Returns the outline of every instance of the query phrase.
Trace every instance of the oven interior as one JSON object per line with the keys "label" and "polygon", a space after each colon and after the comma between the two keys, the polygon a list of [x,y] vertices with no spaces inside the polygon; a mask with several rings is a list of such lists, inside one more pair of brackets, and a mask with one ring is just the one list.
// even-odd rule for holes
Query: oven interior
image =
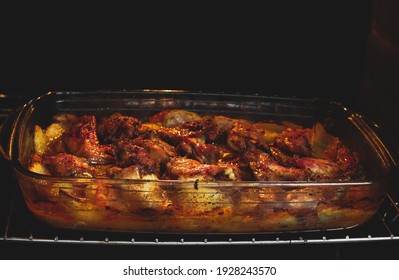
{"label": "oven interior", "polygon": [[[399,201],[396,193],[392,192],[387,194],[377,214],[370,220],[364,224],[350,229],[325,231],[255,234],[196,234],[134,233],[70,230],[54,228],[37,220],[27,208],[23,199],[22,194],[18,186],[14,172],[5,160],[1,159],[0,177],[2,181],[3,194],[0,198],[0,241],[18,242],[56,243],[73,244],[134,245],[239,245],[258,244],[262,245],[307,244],[350,243],[381,241],[387,242],[399,240]],[[1,100],[0,118],[2,122],[15,109],[16,105],[24,101],[24,97],[11,97],[3,96]]]}
{"label": "oven interior", "polygon": [[[191,5],[183,1],[152,1],[132,1],[134,8],[100,3],[73,5],[70,0],[58,6],[47,1],[8,1],[4,15],[5,29],[2,61],[5,71],[0,77],[1,91],[9,95],[0,95],[0,120],[4,120],[16,106],[35,96],[51,90],[143,88],[201,89],[264,92],[305,97],[322,96],[341,102],[363,113],[392,131],[398,131],[397,99],[399,66],[397,1],[349,1],[343,5],[339,3],[281,3],[277,1],[264,4],[224,1],[203,1]],[[0,158],[0,176],[2,191],[0,197],[0,245],[21,243],[26,244],[97,244],[101,247],[114,244],[131,246],[140,245],[205,245],[240,245],[261,244],[268,245],[295,244],[359,244],[368,248],[375,244],[386,250],[393,249],[396,253],[399,240],[399,190],[388,194],[377,215],[362,226],[346,230],[282,234],[222,235],[139,234],[59,230],[45,225],[36,220],[26,208],[12,170],[4,159]]]}

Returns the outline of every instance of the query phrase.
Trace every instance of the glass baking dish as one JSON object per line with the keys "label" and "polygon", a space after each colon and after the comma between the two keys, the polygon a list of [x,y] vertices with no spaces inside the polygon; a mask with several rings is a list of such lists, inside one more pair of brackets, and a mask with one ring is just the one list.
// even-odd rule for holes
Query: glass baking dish
{"label": "glass baking dish", "polygon": [[[393,175],[396,170],[396,161],[392,150],[378,134],[378,127],[363,116],[337,103],[321,99],[301,99],[242,94],[214,93],[172,90],[123,90],[119,91],[83,91],[77,92],[55,91],[34,99],[24,105],[3,126],[1,132],[2,152],[14,169],[28,209],[39,219],[53,226],[68,229],[135,232],[168,233],[258,233],[333,230],[350,228],[365,223],[376,213],[390,187]],[[316,122],[322,123],[330,133],[340,138],[345,145],[358,154],[366,174],[365,179],[347,182],[269,181],[199,181],[192,182],[176,180],[147,180],[92,178],[55,177],[34,173],[26,169],[34,151],[33,131],[35,125],[48,126],[53,115],[66,112],[81,116],[85,115],[106,116],[116,112],[144,119],[160,110],[183,109],[202,114],[213,113],[234,118],[245,118],[254,121],[268,120],[292,122],[308,128]]]}

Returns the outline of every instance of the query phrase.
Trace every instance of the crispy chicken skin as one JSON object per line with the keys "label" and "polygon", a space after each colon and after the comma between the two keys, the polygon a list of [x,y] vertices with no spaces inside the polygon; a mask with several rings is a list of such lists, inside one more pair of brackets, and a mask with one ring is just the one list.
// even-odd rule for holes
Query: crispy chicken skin
{"label": "crispy chicken skin", "polygon": [[232,150],[236,152],[242,152],[252,147],[257,147],[261,149],[268,150],[268,145],[260,131],[252,124],[247,121],[241,120],[237,120],[233,122],[233,125],[227,136],[227,146]]}
{"label": "crispy chicken skin", "polygon": [[124,116],[119,113],[116,113],[107,118],[102,118],[98,125],[97,130],[98,137],[102,143],[108,144],[120,140],[127,139],[131,139],[135,137],[137,128],[140,126],[140,122],[138,119],[128,116]]}
{"label": "crispy chicken skin", "polygon": [[227,164],[223,163],[219,164],[203,164],[198,161],[184,157],[180,157],[176,156],[167,163],[167,174],[170,178],[188,181],[212,181],[219,178],[224,180],[231,181],[235,181],[240,179],[240,173],[237,166],[233,164]]}
{"label": "crispy chicken skin", "polygon": [[203,135],[206,141],[210,143],[218,143],[222,144],[226,142],[226,138],[229,132],[232,128],[235,120],[233,119],[221,116],[215,116],[213,117],[207,116],[202,119],[190,122],[187,122],[181,125],[181,128],[199,132]]}
{"label": "crispy chicken skin", "polygon": [[196,160],[204,164],[214,164],[220,161],[227,161],[234,158],[232,154],[226,147],[219,145],[209,144],[187,140],[188,141],[183,141],[177,146],[177,150],[180,154]]}
{"label": "crispy chicken skin", "polygon": [[174,179],[187,180],[191,180],[212,181],[213,179],[221,170],[217,165],[202,164],[198,161],[184,157],[175,157],[168,162],[167,167],[167,172],[168,176]]}
{"label": "crispy chicken skin", "polygon": [[151,158],[159,164],[168,162],[172,157],[176,156],[176,154],[175,147],[156,137],[145,138],[137,137],[133,142],[137,145],[144,148],[148,153]]}
{"label": "crispy chicken skin", "polygon": [[[53,118],[56,124],[50,129],[35,128],[35,141],[36,154],[32,157],[31,170],[55,176],[107,177],[114,178],[142,178],[175,179],[191,181],[215,181],[219,180],[234,181],[242,180],[279,181],[350,181],[364,176],[357,154],[352,152],[338,138],[327,133],[322,125],[318,123],[312,128],[264,122],[255,123],[248,120],[217,115],[200,116],[196,113],[183,110],[165,110],[149,116],[146,120],[115,113],[107,117],[102,117],[97,124],[96,116],[85,115],[80,117],[70,114],[60,114]],[[58,142],[50,141],[51,135],[58,135]]]}
{"label": "crispy chicken skin", "polygon": [[76,121],[64,132],[62,136],[62,140],[68,152],[73,155],[80,157],[86,158],[89,163],[94,164],[106,164],[112,161],[112,157],[104,152],[99,142],[96,130],[96,120],[94,116],[83,116],[76,119]]}
{"label": "crispy chicken skin", "polygon": [[116,156],[116,162],[117,166],[122,167],[127,167],[133,165],[137,165],[141,166],[143,170],[147,173],[151,173],[160,174],[160,167],[156,160],[154,160],[146,149],[137,145],[132,141],[120,141],[115,144],[114,152]]}
{"label": "crispy chicken skin", "polygon": [[94,167],[90,165],[86,159],[69,154],[63,153],[50,156],[46,156],[42,158],[42,161],[46,167],[54,176],[73,177],[93,177],[96,175],[96,171]]}
{"label": "crispy chicken skin", "polygon": [[256,179],[262,181],[300,181],[307,180],[307,175],[305,170],[300,168],[292,167],[287,167],[280,165],[268,154],[259,150],[252,149],[247,151],[243,156],[244,160],[249,163],[249,165]]}
{"label": "crispy chicken skin", "polygon": [[274,146],[281,150],[292,154],[296,154],[302,156],[310,156],[311,152],[311,146],[310,148],[309,138],[311,137],[312,133],[311,129],[298,129],[294,130],[290,129],[287,129],[277,136],[274,141]]}

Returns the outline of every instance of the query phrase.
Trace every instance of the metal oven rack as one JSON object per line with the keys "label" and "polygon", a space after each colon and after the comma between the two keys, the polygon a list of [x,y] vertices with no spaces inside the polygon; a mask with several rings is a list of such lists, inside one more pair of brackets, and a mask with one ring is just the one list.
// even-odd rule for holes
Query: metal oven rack
{"label": "metal oven rack", "polygon": [[[380,241],[387,242],[399,240],[399,215],[398,200],[391,195],[387,195],[379,211],[373,218],[363,225],[350,229],[327,231],[262,234],[229,234],[183,234],[129,233],[68,230],[59,229],[46,225],[35,218],[27,208],[11,168],[0,157],[0,183],[1,187],[0,204],[0,242],[11,242],[15,241],[22,242],[88,244],[119,245],[153,245],[157,246],[166,245],[243,245],[260,244],[264,245],[293,244],[354,243]],[[22,102],[24,98],[8,98],[0,93],[0,123],[11,113],[13,108]]]}

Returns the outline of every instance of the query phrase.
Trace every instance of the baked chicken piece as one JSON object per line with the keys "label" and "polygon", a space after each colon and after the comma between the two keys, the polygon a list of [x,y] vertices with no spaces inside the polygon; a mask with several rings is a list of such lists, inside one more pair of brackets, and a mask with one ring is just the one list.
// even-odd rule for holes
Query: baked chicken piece
{"label": "baked chicken piece", "polygon": [[176,154],[175,147],[156,137],[150,136],[152,137],[138,137],[134,139],[133,143],[145,149],[148,153],[149,157],[150,157],[158,164],[162,164],[168,162],[170,158],[171,158],[177,155]]}
{"label": "baked chicken piece", "polygon": [[116,160],[116,165],[123,168],[128,167],[134,165],[139,165],[143,172],[149,174],[160,174],[160,166],[158,162],[151,157],[149,153],[146,149],[135,144],[133,140],[128,141],[120,141],[114,144],[114,152]]}
{"label": "baked chicken piece", "polygon": [[219,167],[215,165],[202,164],[195,160],[184,157],[175,157],[168,162],[167,167],[167,175],[174,179],[194,181],[198,180],[205,181],[212,181],[217,174],[221,171]]}
{"label": "baked chicken piece", "polygon": [[268,150],[269,147],[262,134],[253,124],[248,121],[244,120],[234,120],[232,127],[228,134],[226,142],[228,147],[232,150],[239,153],[251,148],[252,147],[256,147],[263,150]]}
{"label": "baked chicken piece", "polygon": [[356,153],[350,152],[348,148],[340,142],[338,138],[327,133],[318,122],[313,129],[288,129],[284,131],[276,137],[274,142],[270,148],[271,156],[280,164],[289,167],[293,167],[301,169],[305,171],[307,175],[307,180],[312,181],[325,181],[342,180],[347,181],[360,176],[360,164]]}
{"label": "baked chicken piece", "polygon": [[167,176],[171,178],[180,180],[189,181],[214,181],[218,178],[222,178],[226,180],[240,180],[240,172],[237,166],[233,164],[202,164],[198,161],[184,157],[175,157],[168,162],[166,167],[167,171]]}
{"label": "baked chicken piece", "polygon": [[135,138],[137,136],[136,131],[139,126],[140,126],[141,122],[137,119],[133,117],[123,115],[119,113],[115,113],[108,117],[103,117],[99,123],[97,128],[97,132],[99,140],[103,143],[107,144],[112,143],[119,140]]}
{"label": "baked chicken piece", "polygon": [[89,163],[94,165],[99,164],[107,164],[114,161],[113,160],[112,156],[104,152],[109,148],[100,146],[96,131],[96,118],[93,116],[82,116],[75,121],[62,135],[62,140],[65,146],[67,151],[71,154],[80,157],[86,158]]}
{"label": "baked chicken piece", "polygon": [[312,135],[312,129],[292,129],[288,128],[288,129],[282,132],[275,138],[274,142],[274,146],[285,152],[302,156],[311,156],[311,147],[309,141]]}
{"label": "baked chicken piece", "polygon": [[302,181],[307,180],[307,175],[305,170],[298,168],[292,167],[288,167],[280,165],[268,154],[257,149],[253,149],[246,151],[243,155],[244,161],[248,163],[256,179],[262,181]]}
{"label": "baked chicken piece", "polygon": [[68,177],[87,177],[91,178],[99,175],[95,168],[89,164],[89,162],[84,158],[79,157],[69,154],[63,153],[50,156],[45,156],[42,158],[42,162],[47,169],[51,174],[55,176]]}
{"label": "baked chicken piece", "polygon": [[222,116],[216,116],[212,117],[210,116],[206,116],[198,120],[184,123],[180,127],[189,131],[195,132],[199,132],[203,137],[204,141],[208,143],[214,143],[221,144],[226,143],[226,139],[229,132],[232,128],[235,120],[231,118],[229,118]]}
{"label": "baked chicken piece", "polygon": [[181,156],[186,156],[189,158],[194,159],[204,164],[215,164],[221,162],[231,161],[235,159],[234,154],[230,150],[225,147],[221,145],[207,144],[201,142],[193,141],[189,139],[185,139],[185,141],[182,141],[176,148],[178,152]]}

